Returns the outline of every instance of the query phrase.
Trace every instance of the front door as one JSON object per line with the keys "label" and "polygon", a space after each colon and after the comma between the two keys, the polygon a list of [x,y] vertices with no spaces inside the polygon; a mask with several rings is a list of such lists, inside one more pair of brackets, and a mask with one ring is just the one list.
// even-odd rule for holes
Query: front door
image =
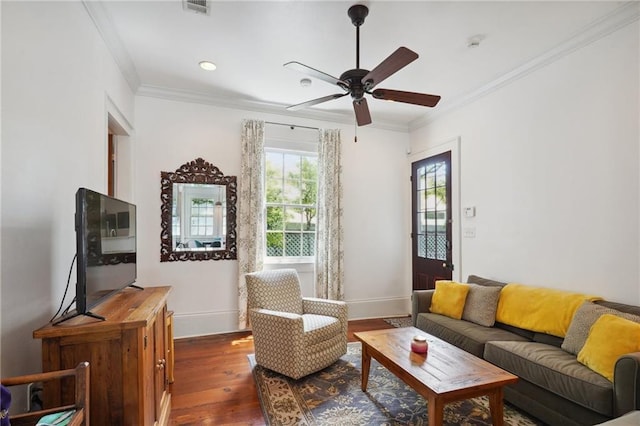
{"label": "front door", "polygon": [[430,289],[435,288],[435,281],[443,279],[448,280],[452,279],[452,232],[451,150],[440,154],[412,163],[412,250],[413,290]]}

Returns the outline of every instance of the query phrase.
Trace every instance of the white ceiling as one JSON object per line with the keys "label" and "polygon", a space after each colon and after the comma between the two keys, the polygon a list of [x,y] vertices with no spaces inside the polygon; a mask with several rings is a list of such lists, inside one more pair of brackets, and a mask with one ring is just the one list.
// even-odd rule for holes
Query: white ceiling
{"label": "white ceiling", "polygon": [[[84,2],[136,93],[155,96],[197,99],[201,102],[353,123],[353,112],[349,96],[294,113],[287,112],[283,107],[341,91],[338,87],[316,79],[309,88],[298,83],[305,75],[283,68],[284,63],[294,60],[338,77],[345,71],[355,67],[355,30],[346,11],[354,3],[367,4],[370,13],[360,31],[360,66],[370,70],[400,46],[406,46],[421,55],[417,60],[379,85],[384,88],[442,95],[441,103],[433,109],[367,98],[375,126],[406,129],[478,96],[494,87],[516,78],[622,26],[630,19],[637,19],[637,4],[613,1],[587,2],[525,1],[364,1],[210,1],[210,14],[204,15],[184,10],[181,1],[88,1]],[[212,72],[203,71],[197,64],[202,60],[212,60],[219,68]],[[477,48],[467,47],[469,38],[478,35],[484,39]]]}

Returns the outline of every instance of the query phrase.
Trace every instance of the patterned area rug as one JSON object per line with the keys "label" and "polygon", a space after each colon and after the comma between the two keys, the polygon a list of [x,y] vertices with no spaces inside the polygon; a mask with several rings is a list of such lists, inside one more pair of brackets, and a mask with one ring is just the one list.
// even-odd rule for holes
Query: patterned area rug
{"label": "patterned area rug", "polygon": [[389,324],[397,328],[407,327],[412,326],[412,320],[410,316],[406,317],[402,317],[384,318],[383,320]]}
{"label": "patterned area rug", "polygon": [[[428,415],[425,400],[412,389],[376,361],[372,359],[367,393],[361,391],[361,343],[348,343],[348,352],[336,363],[319,372],[296,381],[256,365],[254,355],[248,355],[266,423],[270,425],[428,425]],[[491,420],[487,397],[481,397],[445,405],[444,425],[491,425]],[[506,403],[504,413],[505,425],[518,426],[542,425],[519,412]]]}

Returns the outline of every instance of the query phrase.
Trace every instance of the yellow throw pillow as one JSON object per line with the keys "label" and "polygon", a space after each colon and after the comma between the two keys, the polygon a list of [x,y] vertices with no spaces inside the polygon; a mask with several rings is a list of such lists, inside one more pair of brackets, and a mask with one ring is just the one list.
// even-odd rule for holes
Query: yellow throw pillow
{"label": "yellow throw pillow", "polygon": [[594,371],[613,381],[614,367],[616,362],[619,357],[625,354],[640,351],[640,324],[612,314],[604,314],[594,323],[589,332],[585,345],[578,354],[577,360]]}
{"label": "yellow throw pillow", "polygon": [[529,286],[511,283],[504,286],[500,294],[496,316],[496,321],[535,332],[540,332],[564,338],[576,311],[586,300],[590,301],[602,299],[600,297],[554,289]]}
{"label": "yellow throw pillow", "polygon": [[469,285],[450,281],[436,281],[435,286],[435,291],[433,295],[430,308],[430,312],[447,316],[456,319],[461,319],[464,308],[466,298],[469,291]]}

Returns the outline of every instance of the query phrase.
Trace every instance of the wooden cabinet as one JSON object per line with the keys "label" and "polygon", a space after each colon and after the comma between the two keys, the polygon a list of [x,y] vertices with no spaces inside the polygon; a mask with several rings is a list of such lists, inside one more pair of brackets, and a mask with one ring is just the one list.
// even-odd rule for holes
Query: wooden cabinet
{"label": "wooden cabinet", "polygon": [[[171,344],[167,331],[167,297],[172,287],[150,287],[142,289],[126,288],[95,308],[92,312],[107,318],[104,322],[87,316],[78,316],[55,326],[47,325],[33,332],[34,338],[42,339],[43,372],[73,368],[81,361],[90,362],[90,413],[92,426],[107,425],[135,426],[168,425],[171,403],[167,373],[167,351]],[[55,383],[44,388],[44,407],[59,405],[65,401],[73,401],[73,387]]]}

